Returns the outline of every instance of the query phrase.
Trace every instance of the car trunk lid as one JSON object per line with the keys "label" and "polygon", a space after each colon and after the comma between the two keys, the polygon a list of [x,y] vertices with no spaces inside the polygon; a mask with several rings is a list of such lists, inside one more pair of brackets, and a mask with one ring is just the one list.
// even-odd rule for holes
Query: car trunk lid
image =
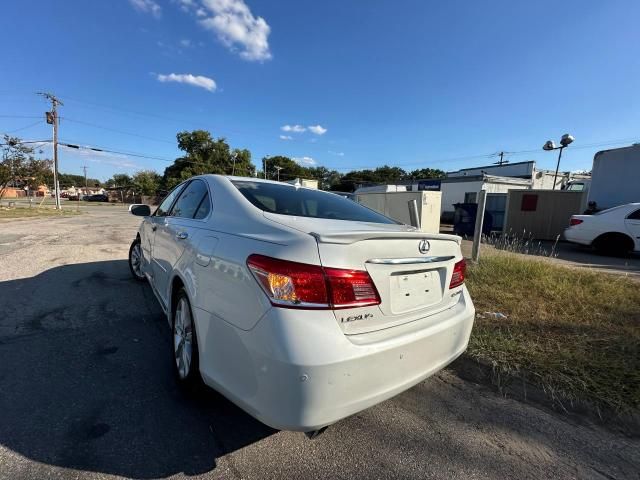
{"label": "car trunk lid", "polygon": [[426,234],[419,232],[391,232],[354,231],[339,233],[313,233],[317,240],[320,258],[324,267],[365,270],[369,273],[382,301],[376,306],[335,310],[336,319],[345,334],[359,334],[397,326],[435,314],[455,304],[460,288],[448,290],[455,263],[461,259],[459,239],[455,236]]}
{"label": "car trunk lid", "polygon": [[314,236],[317,242],[320,261],[323,267],[364,271],[368,271],[381,299],[380,305],[339,309],[334,310],[337,321],[344,334],[351,335],[391,328],[435,314],[455,305],[462,287],[449,289],[455,263],[462,259],[459,236],[425,233],[405,225],[381,224],[287,216],[265,213],[267,218]]}

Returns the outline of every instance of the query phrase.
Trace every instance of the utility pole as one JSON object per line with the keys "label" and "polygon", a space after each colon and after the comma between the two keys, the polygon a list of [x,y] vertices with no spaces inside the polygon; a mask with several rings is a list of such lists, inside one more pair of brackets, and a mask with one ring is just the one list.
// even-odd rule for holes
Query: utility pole
{"label": "utility pole", "polygon": [[60,210],[61,208],[60,195],[58,177],[58,149],[57,151],[58,143],[58,122],[57,107],[58,105],[62,106],[64,105],[58,98],[51,94],[46,92],[38,92],[38,94],[44,97],[51,102],[52,107],[51,112],[46,112],[46,118],[48,123],[53,125],[53,146],[54,168],[54,178],[55,200],[56,209]]}
{"label": "utility pole", "polygon": [[87,171],[88,167],[86,165],[82,167],[84,173],[85,183],[85,189],[88,188],[87,179]]}
{"label": "utility pole", "polygon": [[494,163],[500,166],[501,166],[504,164],[509,163],[509,160],[505,160],[504,157],[504,156],[506,152],[502,151],[497,154],[500,156],[500,160],[497,162]]}
{"label": "utility pole", "polygon": [[277,170],[277,180],[279,183],[280,179],[280,170],[284,169],[282,168],[284,167],[278,166],[273,167]]}
{"label": "utility pole", "polygon": [[267,162],[269,158],[269,156],[265,156],[263,159],[263,165],[264,179],[268,178],[267,177]]}

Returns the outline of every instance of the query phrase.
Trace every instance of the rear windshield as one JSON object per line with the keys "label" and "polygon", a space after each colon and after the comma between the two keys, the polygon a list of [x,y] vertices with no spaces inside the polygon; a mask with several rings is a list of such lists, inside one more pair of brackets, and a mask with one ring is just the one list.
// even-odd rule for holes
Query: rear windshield
{"label": "rear windshield", "polygon": [[234,181],[232,182],[244,196],[248,200],[256,207],[266,212],[284,215],[375,223],[396,224],[397,222],[353,201],[337,195],[317,190],[305,188],[298,188],[289,185],[244,181]]}
{"label": "rear windshield", "polygon": [[616,206],[611,208],[599,211],[594,213],[593,215],[601,215],[606,214],[611,212],[616,211],[620,209],[623,209],[627,207],[627,205],[619,205],[621,206]]}

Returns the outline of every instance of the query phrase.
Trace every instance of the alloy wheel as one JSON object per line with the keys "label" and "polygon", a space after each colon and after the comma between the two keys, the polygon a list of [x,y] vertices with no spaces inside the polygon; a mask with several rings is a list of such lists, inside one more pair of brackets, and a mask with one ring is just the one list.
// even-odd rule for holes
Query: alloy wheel
{"label": "alloy wheel", "polygon": [[185,298],[180,298],[175,312],[174,327],[174,356],[179,376],[182,379],[186,379],[189,374],[192,361],[193,337],[193,323],[189,306]]}
{"label": "alloy wheel", "polygon": [[131,266],[134,274],[139,278],[143,278],[142,267],[142,253],[140,243],[136,243],[132,248],[130,262],[131,260]]}

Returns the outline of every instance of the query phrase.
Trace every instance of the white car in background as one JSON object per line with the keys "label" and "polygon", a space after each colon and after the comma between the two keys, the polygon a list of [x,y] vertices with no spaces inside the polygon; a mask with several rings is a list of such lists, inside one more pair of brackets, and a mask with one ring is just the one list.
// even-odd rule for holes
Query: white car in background
{"label": "white car in background", "polygon": [[564,232],[565,239],[571,242],[595,247],[599,251],[606,254],[623,255],[633,251],[640,251],[640,203],[632,203],[618,206],[589,215],[573,215],[570,220],[570,225]]}
{"label": "white car in background", "polygon": [[452,235],[424,234],[338,195],[276,182],[246,178],[205,175],[184,182],[169,193],[152,216],[147,205],[132,205],[129,211],[145,217],[130,250],[130,268],[136,280],[148,280],[168,318],[173,334],[173,363],[177,380],[185,385],[203,380],[256,418],[277,429],[318,432],[326,426],[398,394],[442,369],[466,349],[474,318],[474,307],[464,284],[465,264],[460,248],[460,238]]}

